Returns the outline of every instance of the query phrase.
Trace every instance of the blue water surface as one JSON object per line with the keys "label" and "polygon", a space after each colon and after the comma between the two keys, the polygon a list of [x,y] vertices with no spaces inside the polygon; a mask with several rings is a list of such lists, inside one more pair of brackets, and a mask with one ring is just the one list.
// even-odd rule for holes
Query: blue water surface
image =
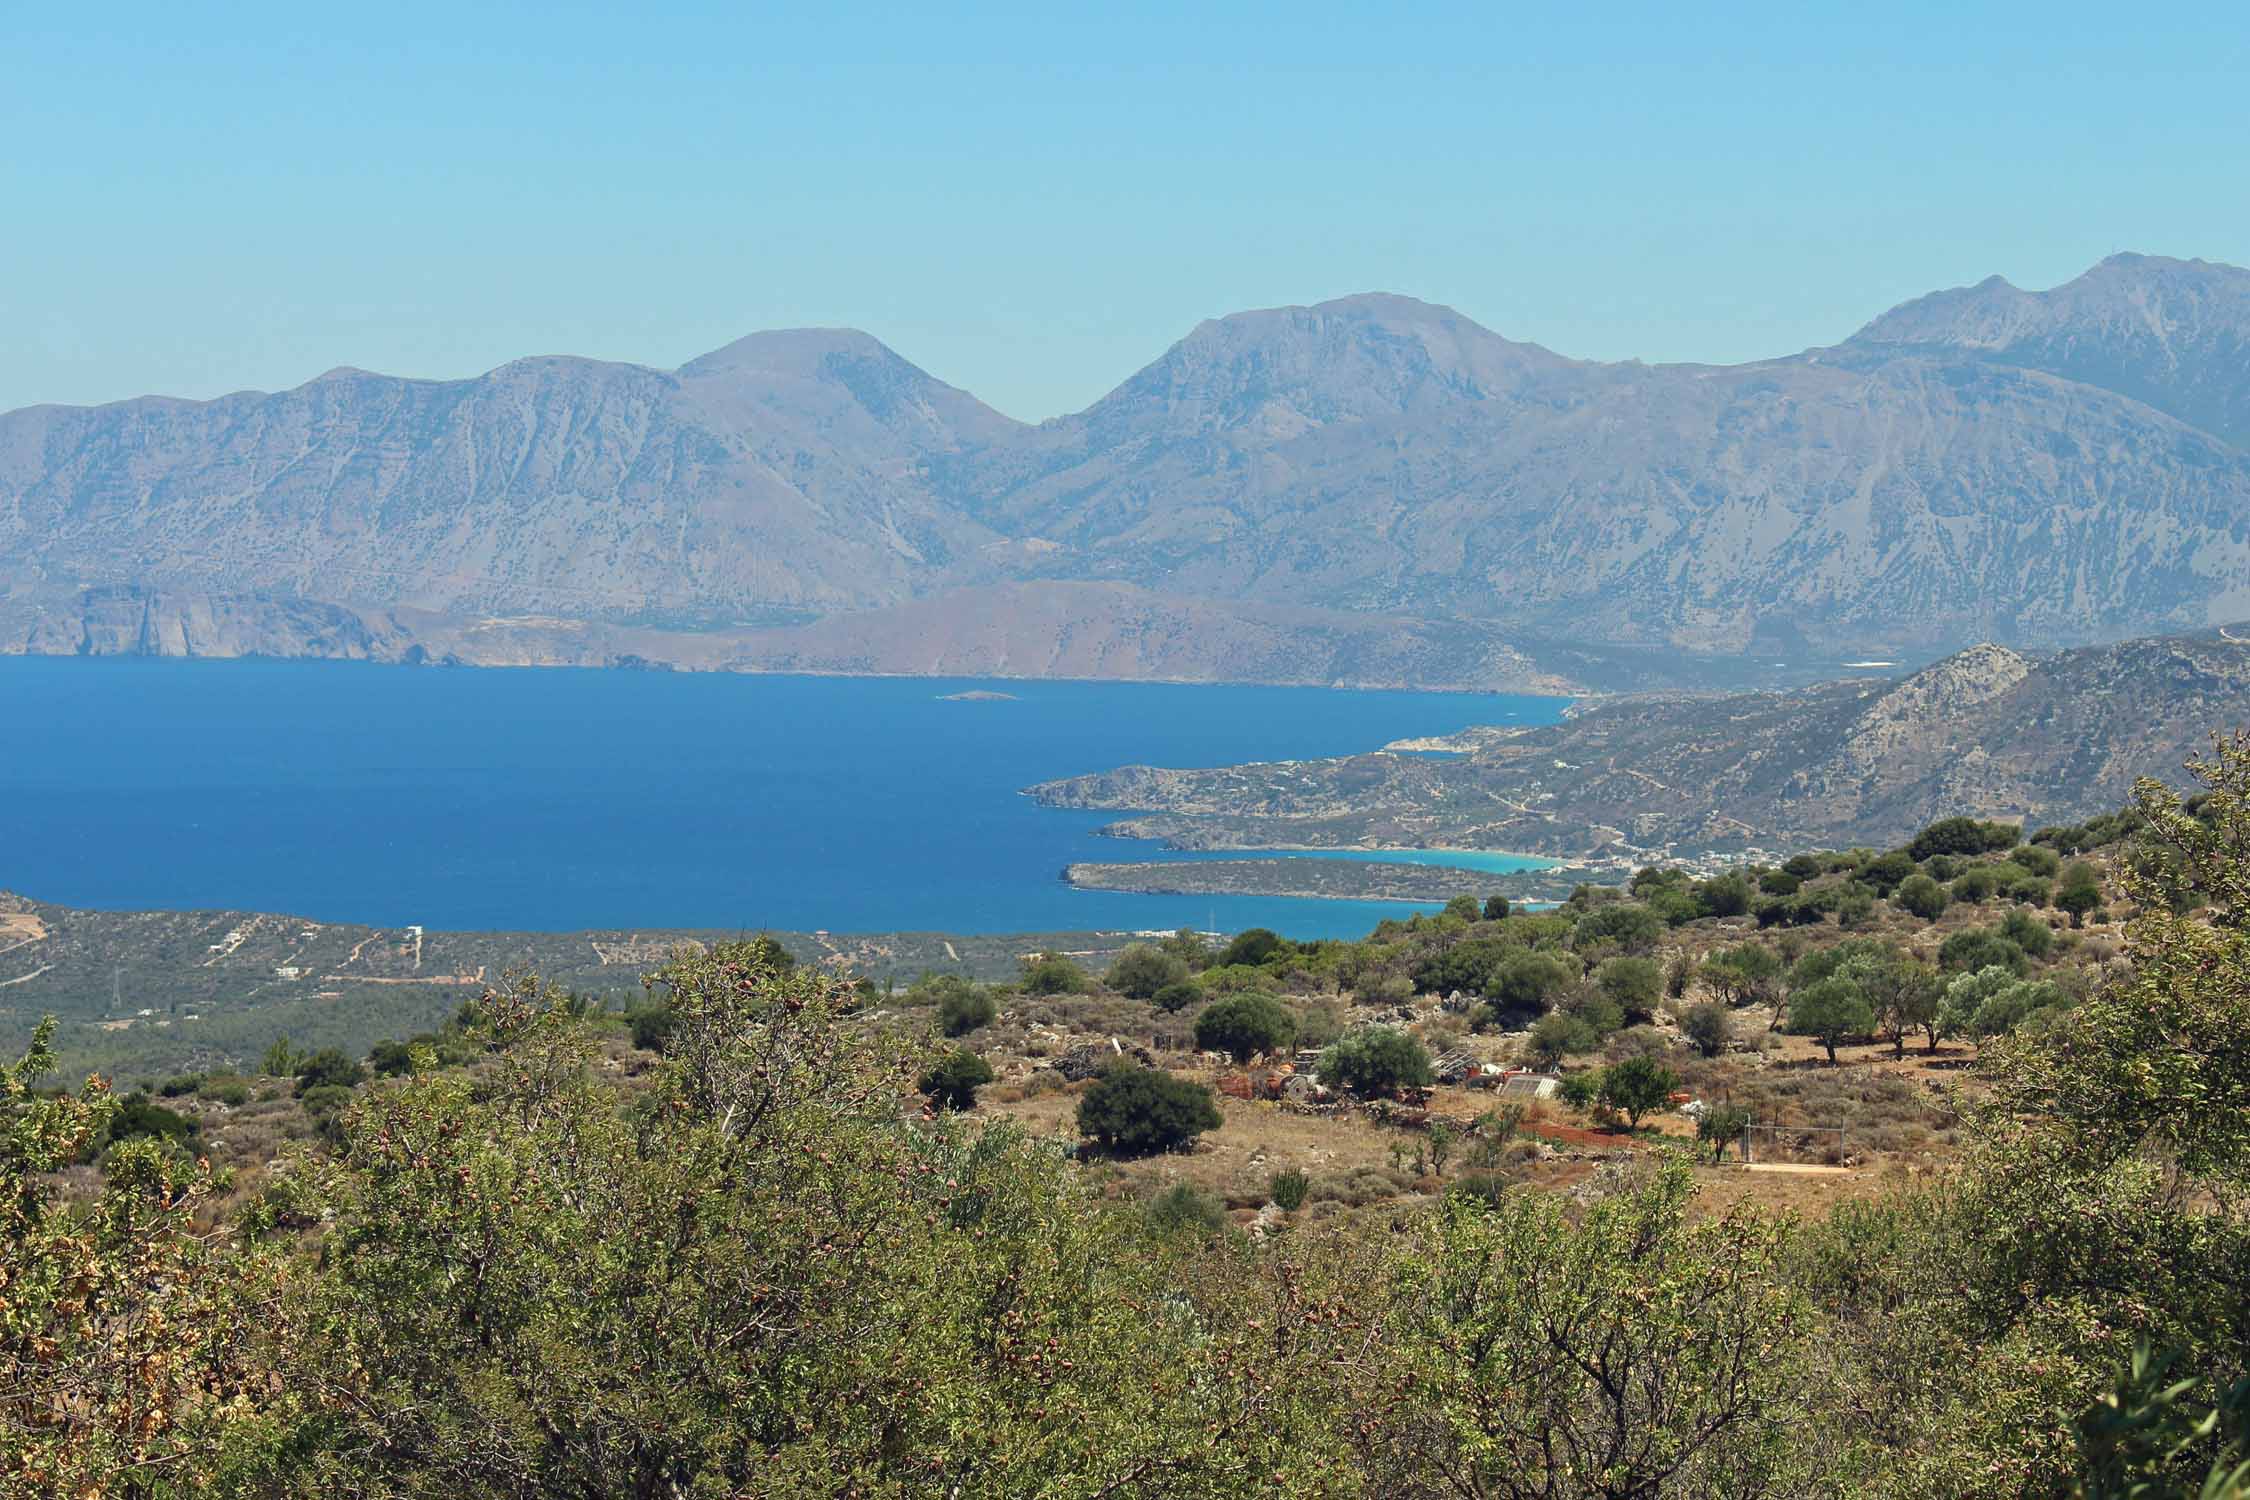
{"label": "blue water surface", "polygon": [[[596,927],[688,927],[981,932],[1266,925],[1293,936],[1354,936],[1413,907],[1387,902],[1147,896],[1070,890],[1058,877],[1071,861],[1196,857],[1094,835],[1115,814],[1044,809],[1018,793],[1034,782],[1133,763],[1187,767],[1347,753],[1479,723],[1551,723],[1567,699],[1234,686],[671,674],[661,672],[404,668],[333,662],[0,658],[0,887],[51,902],[108,909],[253,909],[388,926],[554,931]],[[1538,863],[1488,854],[1432,854],[1415,857],[1500,870]],[[1013,701],[945,701],[972,688],[1010,694]]]}

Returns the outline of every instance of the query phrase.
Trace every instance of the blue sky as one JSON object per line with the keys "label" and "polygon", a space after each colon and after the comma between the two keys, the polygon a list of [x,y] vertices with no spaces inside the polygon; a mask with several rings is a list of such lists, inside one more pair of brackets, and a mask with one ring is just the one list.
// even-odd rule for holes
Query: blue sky
{"label": "blue sky", "polygon": [[421,5],[36,6],[0,1],[0,407],[290,386],[339,363],[440,378],[468,375],[522,354],[568,352],[671,366],[758,327],[856,325],[1011,414],[1036,419],[1087,405],[1206,316],[1383,288],[1450,304],[1498,331],[1584,357],[1735,361],[1833,341],[1899,299],[1999,272],[2022,286],[2051,286],[2119,248],[2250,264],[2250,7],[2227,5],[1547,6],[1059,6]]}

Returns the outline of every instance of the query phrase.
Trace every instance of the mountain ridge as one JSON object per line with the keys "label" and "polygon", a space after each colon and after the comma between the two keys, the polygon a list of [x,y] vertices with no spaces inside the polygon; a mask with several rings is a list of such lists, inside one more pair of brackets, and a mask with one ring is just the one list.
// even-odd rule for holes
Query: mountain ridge
{"label": "mountain ridge", "polygon": [[[91,589],[127,588],[468,622],[499,614],[666,633],[821,628],[827,642],[908,604],[948,601],[947,633],[1012,606],[1024,585],[1122,585],[1224,616],[1236,607],[1462,623],[1485,635],[1715,654],[1928,656],[1985,637],[2036,650],[2250,618],[2250,273],[2218,263],[2121,256],[2044,293],[1992,280],[1902,303],[1834,346],[1739,366],[1590,363],[1500,335],[1441,305],[1379,292],[1208,319],[1087,409],[1032,426],[1014,421],[855,329],[753,332],[670,369],[538,355],[459,381],[423,381],[339,367],[288,391],[0,413],[0,649],[46,649],[10,622]],[[1492,687],[1554,675],[1521,650]],[[318,650],[277,615],[275,648]]]}

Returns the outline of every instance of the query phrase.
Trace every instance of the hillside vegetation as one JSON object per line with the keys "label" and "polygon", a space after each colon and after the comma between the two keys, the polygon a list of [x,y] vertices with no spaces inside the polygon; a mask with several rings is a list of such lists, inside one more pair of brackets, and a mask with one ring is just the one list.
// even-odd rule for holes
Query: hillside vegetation
{"label": "hillside vegetation", "polygon": [[[2224,742],[2191,803],[2145,782],[2131,812],[2034,836],[1968,817],[1939,820],[1897,850],[1829,854],[1702,880],[1660,867],[1541,915],[1471,901],[1351,944],[1298,945],[1253,930],[1214,953],[1189,935],[1125,951],[1099,980],[1063,954],[1032,954],[1005,987],[939,976],[889,998],[800,963],[770,939],[675,956],[626,1014],[523,977],[484,992],[443,1024],[356,1055],[276,1044],[256,1074],[163,1080],[149,1093],[43,1087],[45,1033],[0,1082],[0,1471],[17,1494],[796,1495],[1969,1496],[2243,1494],[2246,1451],[2250,1153],[2250,738]],[[1735,1161],[1750,1113],[1787,1124],[1807,1135],[1852,1110],[1850,1160],[1765,1173]],[[1490,1088],[1504,1059],[1563,1063],[1555,1099]],[[1833,1184],[1810,1217],[1767,1206],[1775,1182]]]}

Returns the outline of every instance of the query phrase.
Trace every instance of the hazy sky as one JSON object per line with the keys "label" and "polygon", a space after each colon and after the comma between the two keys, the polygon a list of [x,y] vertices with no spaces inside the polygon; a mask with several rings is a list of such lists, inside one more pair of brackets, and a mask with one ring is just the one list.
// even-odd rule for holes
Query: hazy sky
{"label": "hazy sky", "polygon": [[1382,288],[1447,303],[1502,333],[1587,357],[1737,361],[1834,341],[1899,299],[1995,273],[2042,288],[2121,248],[2250,263],[2250,7],[1938,4],[1731,6],[1139,6],[575,5],[43,5],[0,3],[0,406],[288,386],[340,363],[411,375],[462,377],[523,354],[569,352],[670,366],[754,329],[812,324],[864,327],[934,374],[1026,419],[1082,407],[1210,315]]}

